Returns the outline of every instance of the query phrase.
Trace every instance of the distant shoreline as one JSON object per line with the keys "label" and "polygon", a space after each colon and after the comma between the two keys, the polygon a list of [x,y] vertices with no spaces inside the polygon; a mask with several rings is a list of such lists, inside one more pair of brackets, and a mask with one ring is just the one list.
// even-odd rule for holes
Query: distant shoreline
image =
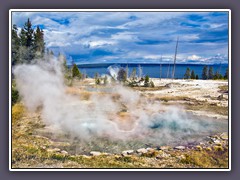
{"label": "distant shoreline", "polygon": [[[128,65],[129,67],[134,66],[142,65],[147,66],[153,66],[160,65],[159,63],[90,63],[88,64],[77,64],[77,66],[82,68],[84,67],[88,68],[86,67],[108,67],[113,65],[117,65],[124,66]],[[176,66],[205,66],[205,65],[208,66],[227,66],[230,64],[176,64]],[[172,66],[174,65],[173,63],[169,64],[166,63],[162,63],[161,65],[163,65],[164,66],[168,65]],[[67,65],[70,66],[72,65]]]}

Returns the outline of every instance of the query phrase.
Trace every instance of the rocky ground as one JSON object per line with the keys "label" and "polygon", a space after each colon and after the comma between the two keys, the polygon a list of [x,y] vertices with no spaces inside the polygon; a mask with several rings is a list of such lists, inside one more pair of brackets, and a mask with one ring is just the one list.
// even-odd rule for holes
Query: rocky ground
{"label": "rocky ground", "polygon": [[[40,112],[30,113],[25,109],[23,104],[19,103],[13,106],[12,113],[12,167],[15,168],[228,168],[228,132],[221,132],[207,136],[202,141],[192,144],[180,144],[173,146],[153,146],[149,145],[138,149],[126,149],[119,153],[100,152],[92,150],[84,154],[74,153],[69,150],[73,143],[66,141],[61,141],[61,134],[55,136],[49,128],[46,135],[46,130],[47,126],[41,121]],[[179,104],[185,107],[187,111],[191,112],[197,115],[206,116],[224,121],[228,120],[228,81],[202,80],[187,80],[153,79],[155,86],[154,88],[137,87],[133,88],[144,96],[155,101],[160,101],[166,105]],[[76,82],[67,91],[75,95],[87,86],[85,85],[94,86],[94,82],[91,78],[80,83]],[[38,133],[45,129],[44,133]]]}

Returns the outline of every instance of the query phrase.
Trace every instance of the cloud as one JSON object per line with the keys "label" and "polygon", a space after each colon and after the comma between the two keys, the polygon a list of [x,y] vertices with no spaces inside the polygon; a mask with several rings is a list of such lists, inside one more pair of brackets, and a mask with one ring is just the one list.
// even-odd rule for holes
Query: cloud
{"label": "cloud", "polygon": [[201,59],[201,57],[196,55],[191,55],[193,56],[188,56],[187,59],[190,60],[197,60]]}
{"label": "cloud", "polygon": [[13,12],[12,20],[20,29],[29,17],[33,25],[40,25],[44,30],[46,46],[56,52],[55,54],[60,51],[65,53],[69,57],[81,57],[73,60],[78,61],[88,61],[89,63],[96,62],[110,61],[149,62],[159,61],[159,57],[163,56],[164,61],[171,61],[175,51],[176,40],[179,36],[178,62],[188,62],[192,60],[197,63],[216,62],[220,62],[221,58],[212,58],[219,53],[227,58],[228,54],[228,14],[223,12]]}

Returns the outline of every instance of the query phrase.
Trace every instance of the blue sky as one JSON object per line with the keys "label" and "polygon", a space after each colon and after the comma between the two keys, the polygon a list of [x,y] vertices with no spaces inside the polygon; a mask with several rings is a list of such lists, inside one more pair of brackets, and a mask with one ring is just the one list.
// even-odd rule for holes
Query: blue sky
{"label": "blue sky", "polygon": [[45,36],[46,47],[54,51],[55,55],[59,52],[65,54],[69,62],[73,59],[77,63],[116,63],[123,62],[159,63],[162,56],[162,63],[168,63],[173,61],[177,37],[179,37],[179,45],[177,57],[177,63],[207,64],[220,63],[228,63],[228,12],[12,12],[12,23],[17,25],[20,29],[29,18],[34,26],[38,25],[44,30]]}

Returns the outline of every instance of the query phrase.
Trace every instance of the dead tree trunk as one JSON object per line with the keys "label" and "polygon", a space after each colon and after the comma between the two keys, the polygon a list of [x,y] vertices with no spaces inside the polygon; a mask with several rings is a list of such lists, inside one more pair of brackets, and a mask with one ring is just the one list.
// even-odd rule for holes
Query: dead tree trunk
{"label": "dead tree trunk", "polygon": [[172,79],[174,79],[175,73],[176,59],[177,54],[178,42],[179,38],[177,38],[176,48],[175,51],[174,62],[172,75]]}

